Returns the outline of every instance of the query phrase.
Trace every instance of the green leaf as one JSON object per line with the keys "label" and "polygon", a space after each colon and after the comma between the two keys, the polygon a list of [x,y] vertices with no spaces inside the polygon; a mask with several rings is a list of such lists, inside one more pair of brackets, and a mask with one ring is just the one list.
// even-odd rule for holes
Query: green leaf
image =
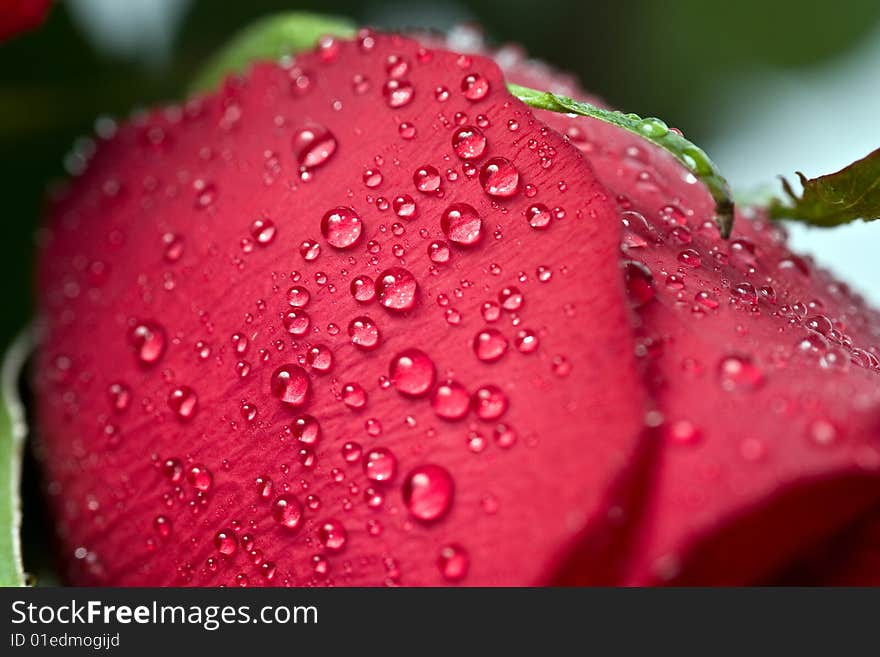
{"label": "green leaf", "polygon": [[723,237],[729,236],[733,224],[734,204],[729,185],[717,168],[702,149],[686,139],[677,132],[669,129],[665,122],[657,118],[642,118],[635,114],[604,109],[563,96],[527,88],[512,84],[507,84],[509,91],[526,104],[534,108],[574,114],[600,120],[635,134],[672,154],[687,169],[706,186],[716,204],[715,220]]}
{"label": "green leaf", "polygon": [[23,447],[26,430],[23,407],[18,395],[18,378],[31,347],[29,333],[23,333],[10,347],[3,360],[0,382],[2,386],[2,398],[0,402],[0,475],[0,587],[25,586],[20,544],[21,509],[20,484]]}
{"label": "green leaf", "polygon": [[290,12],[265,17],[242,30],[203,69],[190,88],[190,92],[207,91],[216,88],[229,73],[244,71],[251,62],[262,60],[276,60],[285,55],[296,54],[314,46],[320,37],[327,35],[351,39],[356,33],[356,26],[346,19],[303,12]]}
{"label": "green leaf", "polygon": [[786,179],[782,178],[782,186],[787,196],[786,200],[774,199],[770,205],[770,212],[772,217],[792,219],[815,226],[830,227],[851,222],[858,219],[872,221],[880,218],[880,148],[865,157],[834,173],[810,179],[800,172],[796,172],[803,188],[802,194],[798,197]]}

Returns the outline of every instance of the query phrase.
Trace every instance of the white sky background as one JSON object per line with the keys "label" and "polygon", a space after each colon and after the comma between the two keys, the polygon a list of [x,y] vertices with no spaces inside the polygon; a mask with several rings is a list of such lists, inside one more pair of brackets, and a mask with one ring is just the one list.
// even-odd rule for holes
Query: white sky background
{"label": "white sky background", "polygon": [[[727,86],[706,110],[718,116],[719,129],[715,138],[704,146],[736,190],[749,190],[774,181],[780,173],[792,180],[797,169],[812,177],[836,171],[880,146],[880,30],[876,30],[846,55],[813,69],[796,74],[776,75],[765,73]],[[812,254],[819,264],[830,269],[880,307],[880,223],[876,223],[861,222],[828,230],[790,224],[791,243],[796,250]],[[773,191],[781,189],[774,182]]]}
{"label": "white sky background", "polygon": [[[759,73],[732,83],[727,80],[704,106],[704,111],[717,118],[718,129],[714,138],[704,145],[736,190],[743,191],[771,184],[772,191],[780,191],[775,179],[780,173],[793,180],[796,169],[811,177],[835,171],[880,146],[880,28],[845,55],[813,69],[794,73]],[[175,34],[191,0],[67,0],[74,19],[100,50],[114,56],[140,61],[147,66],[161,66],[170,56]],[[798,251],[812,254],[822,266],[828,267],[880,307],[880,224],[859,223],[830,230],[812,229],[791,225],[791,242]],[[405,15],[411,24],[445,26],[469,18],[467,10],[456,2],[439,0],[428,9],[419,9],[419,5],[394,1],[374,4],[371,17],[380,23],[387,13],[398,19]]]}

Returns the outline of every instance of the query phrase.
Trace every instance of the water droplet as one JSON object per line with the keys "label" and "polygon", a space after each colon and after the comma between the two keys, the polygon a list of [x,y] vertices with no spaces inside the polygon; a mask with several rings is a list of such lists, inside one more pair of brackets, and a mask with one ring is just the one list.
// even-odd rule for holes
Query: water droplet
{"label": "water droplet", "polygon": [[466,416],[470,408],[470,395],[464,386],[456,381],[449,380],[442,383],[435,389],[431,399],[432,408],[437,416],[446,420],[459,420]]}
{"label": "water droplet", "polygon": [[494,157],[486,162],[482,167],[479,174],[479,179],[484,191],[492,197],[505,198],[512,196],[518,191],[519,183],[519,173],[515,166],[508,160],[502,157]]}
{"label": "water droplet", "polygon": [[367,396],[366,392],[360,384],[353,382],[344,385],[341,392],[341,398],[344,404],[349,408],[355,410],[360,410],[367,404]]}
{"label": "water droplet", "polygon": [[414,307],[417,298],[418,286],[416,279],[408,270],[400,267],[392,267],[382,272],[375,283],[375,292],[380,304],[384,307],[396,311],[405,311]]}
{"label": "water droplet", "polygon": [[688,267],[695,268],[701,266],[701,257],[698,252],[693,249],[685,249],[678,254],[677,259],[680,263]]}
{"label": "water droplet", "polygon": [[238,546],[238,542],[234,532],[230,529],[222,529],[215,534],[214,540],[214,544],[219,553],[226,556],[230,556],[236,552]]}
{"label": "water droplet", "polygon": [[198,407],[198,399],[196,394],[189,386],[180,386],[173,389],[169,395],[168,400],[168,404],[171,409],[180,420],[185,421],[191,420],[196,414]]}
{"label": "water droplet", "polygon": [[315,260],[320,256],[321,248],[317,242],[308,239],[301,242],[299,248],[300,255],[308,262],[311,262]]}
{"label": "water droplet", "polygon": [[288,302],[290,306],[298,308],[304,307],[309,303],[311,295],[307,289],[301,286],[293,286],[288,290],[287,295]]}
{"label": "water droplet", "polygon": [[436,264],[444,264],[449,261],[451,254],[449,246],[447,242],[443,240],[435,240],[430,243],[428,247],[428,254],[431,261]]}
{"label": "water droplet", "polygon": [[363,470],[368,480],[377,483],[386,483],[392,481],[396,475],[398,463],[396,456],[388,449],[383,447],[379,447],[368,451],[364,457],[363,464]]}
{"label": "water droplet", "polygon": [[277,368],[272,374],[270,386],[272,395],[288,406],[297,407],[304,405],[307,400],[310,386],[308,374],[302,367],[294,364],[286,364]]}
{"label": "water droplet", "polygon": [[531,227],[537,230],[546,229],[550,224],[552,217],[550,210],[546,205],[538,203],[529,206],[525,212],[525,215]]}
{"label": "water droplet", "polygon": [[465,76],[461,82],[461,90],[466,99],[475,102],[485,98],[489,92],[490,86],[489,80],[477,73],[472,73]]}
{"label": "water droplet", "polygon": [[132,394],[131,390],[125,383],[119,382],[114,382],[108,388],[108,394],[111,407],[114,412],[120,413],[125,411],[130,405]]}
{"label": "water droplet", "polygon": [[329,372],[333,365],[334,359],[332,350],[327,345],[319,344],[309,348],[306,353],[306,363],[311,367],[313,371],[323,374]]}
{"label": "water droplet", "polygon": [[254,221],[250,228],[250,232],[253,238],[259,245],[266,246],[272,243],[276,236],[277,232],[275,224],[270,220],[261,218]]}
{"label": "water droplet", "polygon": [[146,366],[155,364],[165,352],[167,340],[164,329],[159,324],[149,321],[140,322],[130,330],[129,337],[129,342],[134,347],[137,359],[140,364]]}
{"label": "water droplet", "polygon": [[518,287],[510,286],[502,289],[499,293],[498,297],[501,307],[505,310],[511,312],[515,311],[521,308],[523,303],[524,297]]}
{"label": "water droplet", "polygon": [[407,81],[398,79],[391,79],[386,81],[382,88],[382,93],[389,107],[396,109],[408,105],[413,99],[415,94],[415,90],[412,84]]}
{"label": "water droplet", "polygon": [[392,202],[392,208],[397,216],[409,220],[416,218],[416,203],[410,195],[404,194],[394,198]]}
{"label": "water droplet", "polygon": [[383,181],[383,176],[380,170],[372,168],[369,168],[364,171],[362,178],[365,186],[371,189],[377,188]]}
{"label": "water droplet", "polygon": [[284,314],[283,319],[283,325],[289,334],[299,336],[303,335],[307,332],[310,325],[310,318],[308,314],[300,309],[294,309]]}
{"label": "water droplet", "polygon": [[177,262],[182,256],[184,252],[184,241],[182,237],[173,233],[165,233],[162,238],[163,243],[165,248],[164,253],[164,258],[167,262],[172,263]]}
{"label": "water droplet", "polygon": [[413,176],[413,181],[418,191],[427,194],[434,194],[440,191],[442,182],[442,178],[436,167],[429,165],[424,165],[416,170]]}
{"label": "water droplet", "polygon": [[457,544],[449,544],[440,549],[440,553],[438,557],[437,564],[441,574],[444,579],[451,582],[458,582],[465,578],[469,569],[469,557],[467,552],[464,548]]}
{"label": "water droplet", "polygon": [[452,143],[453,151],[461,160],[471,160],[480,158],[485,151],[487,144],[487,140],[483,133],[477,128],[473,126],[464,126],[455,130],[452,137]]}
{"label": "water droplet", "polygon": [[524,354],[529,354],[537,350],[539,343],[538,335],[533,330],[525,328],[518,331],[515,337],[515,345],[518,351]]}
{"label": "water droplet", "polygon": [[483,420],[492,420],[500,418],[508,409],[508,398],[501,389],[494,385],[484,385],[477,389],[473,396],[473,405],[478,417]]}
{"label": "water droplet", "polygon": [[375,298],[376,292],[373,279],[365,275],[359,275],[353,279],[350,285],[350,291],[355,300],[361,303],[369,303]]}
{"label": "water droplet", "polygon": [[272,504],[271,514],[274,520],[289,531],[295,531],[299,529],[303,518],[303,511],[302,506],[298,499],[292,494],[284,494],[276,498]]}
{"label": "water droplet", "polygon": [[204,493],[209,492],[213,484],[213,475],[204,465],[194,465],[189,470],[187,474],[187,481],[199,491]]}
{"label": "water droplet", "polygon": [[441,218],[441,228],[450,241],[458,245],[469,246],[476,244],[481,237],[482,220],[475,209],[466,203],[457,203],[448,207],[444,212]]}
{"label": "water droplet", "polygon": [[334,135],[323,126],[313,125],[299,130],[293,135],[292,146],[294,155],[300,167],[307,169],[314,169],[326,163],[333,155],[337,148],[337,141]]}
{"label": "water droplet", "polygon": [[429,392],[435,381],[436,375],[436,368],[429,356],[419,349],[408,349],[394,356],[390,365],[390,377],[393,384],[400,393],[413,397],[423,396]]}
{"label": "water droplet", "polygon": [[333,553],[338,553],[344,549],[347,541],[347,532],[342,523],[334,519],[329,519],[321,523],[317,532],[319,541],[326,551]]}
{"label": "water droplet", "polygon": [[331,246],[341,249],[346,249],[356,245],[361,237],[363,229],[363,223],[361,218],[352,207],[339,206],[325,213],[321,221],[321,232]]}
{"label": "water droplet", "polygon": [[506,353],[508,346],[508,341],[497,329],[487,328],[479,332],[475,337],[473,341],[473,349],[478,359],[484,362],[493,362],[498,360]]}
{"label": "water droplet", "polygon": [[378,327],[369,316],[361,316],[352,319],[348,326],[348,332],[352,344],[361,350],[368,351],[375,349],[380,344],[380,332]]}
{"label": "water droplet", "polygon": [[821,446],[829,446],[838,442],[839,436],[839,432],[836,426],[831,422],[826,419],[815,419],[810,422],[807,427],[807,434],[809,439],[815,444]]}
{"label": "water droplet", "polygon": [[649,268],[641,262],[631,260],[623,262],[624,270],[624,277],[626,288],[631,304],[635,307],[643,306],[654,298],[655,294],[653,276]]}
{"label": "water droplet", "polygon": [[720,362],[718,368],[719,381],[722,388],[727,391],[750,390],[759,388],[765,382],[763,373],[749,358],[744,356],[733,355],[723,358]]}
{"label": "water droplet", "polygon": [[449,472],[439,465],[427,464],[415,468],[408,474],[403,485],[403,499],[410,513],[417,519],[424,522],[433,522],[447,514],[452,504],[454,493],[454,482]]}

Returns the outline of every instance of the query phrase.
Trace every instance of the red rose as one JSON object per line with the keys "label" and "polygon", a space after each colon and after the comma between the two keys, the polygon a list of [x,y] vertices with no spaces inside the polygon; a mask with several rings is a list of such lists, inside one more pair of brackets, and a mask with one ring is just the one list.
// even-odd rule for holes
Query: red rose
{"label": "red rose", "polygon": [[[143,116],[106,133],[86,172],[54,206],[43,238],[39,282],[43,334],[35,385],[46,472],[69,581],[83,584],[175,585],[437,584],[746,583],[766,580],[793,563],[805,547],[837,533],[879,500],[877,315],[830,277],[786,249],[781,231],[762,217],[738,217],[732,240],[722,240],[713,224],[713,202],[676,162],[643,141],[589,120],[531,111],[505,90],[505,76],[489,58],[429,48],[402,37],[363,33],[354,41],[327,40],[289,67],[263,63],[213,94]],[[507,57],[510,81],[554,80]]]}
{"label": "red rose", "polygon": [[21,33],[34,29],[43,22],[48,14],[51,4],[51,0],[1,0],[0,5],[0,41],[4,41]]}

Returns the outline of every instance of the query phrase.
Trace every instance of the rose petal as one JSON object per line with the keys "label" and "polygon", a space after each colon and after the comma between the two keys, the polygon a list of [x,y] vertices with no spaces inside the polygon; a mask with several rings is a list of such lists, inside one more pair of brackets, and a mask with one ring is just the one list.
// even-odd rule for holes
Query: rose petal
{"label": "rose petal", "polygon": [[[619,221],[582,155],[505,92],[499,69],[487,59],[426,50],[408,39],[367,34],[355,42],[328,41],[287,68],[266,64],[201,100],[138,117],[101,144],[87,171],[56,205],[42,242],[40,304],[44,330],[35,383],[48,484],[70,582],[85,584],[532,584],[545,582],[565,559],[596,553],[589,527],[611,514],[607,494],[637,453],[644,411],[618,263]],[[509,159],[520,175],[514,195],[486,195],[478,168],[495,156]],[[459,124],[475,126],[488,142],[474,169],[456,154],[452,138]],[[538,203],[552,216],[539,230],[528,223]],[[476,398],[462,410],[452,378]],[[438,405],[454,421],[437,418],[430,398],[443,383]],[[455,483],[451,502],[445,505],[443,472]],[[295,423],[304,412],[318,419],[320,438],[308,421]],[[380,300],[372,297],[362,275],[377,281]],[[495,179],[496,191],[513,183]],[[408,360],[390,368],[401,352]]]}

